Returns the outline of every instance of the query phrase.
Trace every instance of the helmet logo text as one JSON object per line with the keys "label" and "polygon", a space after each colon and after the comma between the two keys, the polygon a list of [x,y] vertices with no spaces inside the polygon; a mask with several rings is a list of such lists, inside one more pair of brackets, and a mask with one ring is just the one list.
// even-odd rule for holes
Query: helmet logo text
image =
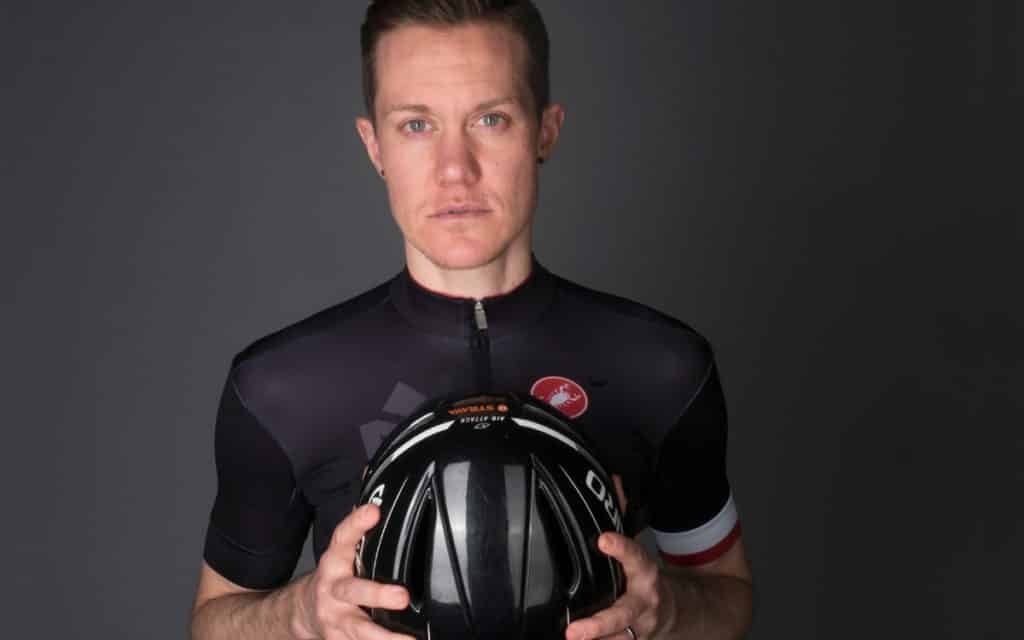
{"label": "helmet logo text", "polygon": [[592,469],[588,471],[585,481],[587,486],[597,499],[604,506],[605,510],[612,521],[616,531],[622,531],[621,516],[615,504],[613,493],[607,490],[604,484]]}
{"label": "helmet logo text", "polygon": [[504,413],[508,412],[508,405],[501,403],[497,404],[487,403],[479,404],[457,407],[453,407],[448,410],[449,415],[458,416],[469,414],[480,413],[486,412],[491,413],[497,412]]}

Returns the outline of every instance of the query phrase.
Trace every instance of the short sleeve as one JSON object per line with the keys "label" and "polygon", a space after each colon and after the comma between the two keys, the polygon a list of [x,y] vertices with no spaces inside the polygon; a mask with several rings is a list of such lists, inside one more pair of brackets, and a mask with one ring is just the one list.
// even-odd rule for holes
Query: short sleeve
{"label": "short sleeve", "polygon": [[700,385],[660,444],[656,468],[650,521],[662,558],[674,564],[697,565],[712,561],[727,551],[740,534],[739,520],[726,472],[727,417],[723,393],[716,365],[711,361]]}
{"label": "short sleeve", "polygon": [[204,558],[213,569],[236,584],[251,589],[271,589],[286,583],[292,575],[309,529],[312,511],[297,488],[290,459],[279,444],[246,407],[238,392],[232,375],[228,379],[222,394],[216,421],[215,444],[217,475],[217,493],[206,534]]}

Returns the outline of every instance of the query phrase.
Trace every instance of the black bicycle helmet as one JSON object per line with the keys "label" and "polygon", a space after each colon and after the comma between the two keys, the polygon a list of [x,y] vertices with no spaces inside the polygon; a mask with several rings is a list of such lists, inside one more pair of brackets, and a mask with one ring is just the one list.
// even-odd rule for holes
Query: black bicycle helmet
{"label": "black bicycle helmet", "polygon": [[622,531],[622,521],[611,480],[587,443],[553,408],[529,397],[507,394],[441,401],[402,424],[382,443],[366,470],[359,503],[379,504],[381,520],[360,542],[356,560],[358,575],[380,582],[404,585],[410,593],[410,605],[403,610],[369,609],[370,617],[386,628],[426,639],[562,639],[568,623],[610,606],[623,591],[625,583],[620,564],[597,550],[596,539],[602,531]]}

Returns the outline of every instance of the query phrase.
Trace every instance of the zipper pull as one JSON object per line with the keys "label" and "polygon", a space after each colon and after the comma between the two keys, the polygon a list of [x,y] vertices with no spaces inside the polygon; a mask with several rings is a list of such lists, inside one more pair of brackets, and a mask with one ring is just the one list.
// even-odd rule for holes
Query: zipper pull
{"label": "zipper pull", "polygon": [[476,300],[474,308],[474,314],[477,330],[484,331],[488,329],[486,314],[481,300]]}

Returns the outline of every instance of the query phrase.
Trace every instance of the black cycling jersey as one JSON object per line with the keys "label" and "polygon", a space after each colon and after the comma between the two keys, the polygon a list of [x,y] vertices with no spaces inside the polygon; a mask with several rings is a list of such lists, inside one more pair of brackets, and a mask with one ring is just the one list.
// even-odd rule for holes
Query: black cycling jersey
{"label": "black cycling jersey", "polygon": [[610,472],[621,475],[628,502],[627,533],[652,526],[662,555],[670,561],[693,565],[710,561],[725,551],[739,534],[739,523],[725,471],[726,412],[720,383],[708,342],[683,323],[634,302],[590,290],[555,276],[535,262],[529,279],[511,293],[479,301],[448,297],[423,289],[405,271],[378,287],[258,341],[235,357],[220,402],[215,434],[218,489],[206,537],[204,558],[213,569],[244,588],[276,588],[290,579],[311,524],[316,559],[327,548],[334,528],[350,511],[358,495],[363,467],[384,436],[423,402],[439,396],[490,391],[530,392],[564,412],[596,445]]}

